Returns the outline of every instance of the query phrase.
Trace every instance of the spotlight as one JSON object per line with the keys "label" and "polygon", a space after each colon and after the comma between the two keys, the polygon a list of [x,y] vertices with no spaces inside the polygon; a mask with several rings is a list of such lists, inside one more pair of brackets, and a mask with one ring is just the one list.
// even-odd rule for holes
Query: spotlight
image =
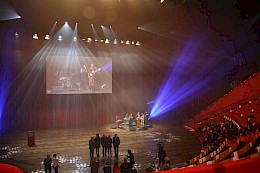
{"label": "spotlight", "polygon": [[36,32],[35,34],[33,34],[32,38],[34,39],[38,39],[39,38]]}
{"label": "spotlight", "polygon": [[135,43],[136,42],[132,41],[132,45],[135,45]]}
{"label": "spotlight", "polygon": [[73,39],[73,41],[77,41],[77,37],[74,36]]}
{"label": "spotlight", "polygon": [[92,25],[91,23],[91,27],[94,27],[93,23]]}
{"label": "spotlight", "polygon": [[137,40],[136,45],[136,46],[140,46],[141,45],[139,40],[138,42]]}
{"label": "spotlight", "polygon": [[21,16],[18,16],[18,18],[21,18]]}
{"label": "spotlight", "polygon": [[99,39],[95,38],[95,42],[98,42],[98,40]]}
{"label": "spotlight", "polygon": [[125,41],[121,40],[121,44],[125,43],[123,42]]}
{"label": "spotlight", "polygon": [[160,0],[160,3],[163,3],[164,1],[165,0]]}
{"label": "spotlight", "polygon": [[66,26],[68,23],[69,22],[65,22]]}
{"label": "spotlight", "polygon": [[62,36],[59,35],[58,37],[58,41],[62,41]]}
{"label": "spotlight", "polygon": [[92,38],[88,37],[87,40],[87,42],[91,42],[92,40]]}
{"label": "spotlight", "polygon": [[138,27],[138,29],[141,29],[141,27]]}
{"label": "spotlight", "polygon": [[15,32],[15,37],[18,38],[19,36],[18,32]]}
{"label": "spotlight", "polygon": [[57,22],[56,20],[55,24],[59,23]]}
{"label": "spotlight", "polygon": [[112,29],[111,25],[110,28],[111,29]]}
{"label": "spotlight", "polygon": [[131,44],[130,43],[130,41],[128,40],[124,43],[127,45]]}
{"label": "spotlight", "polygon": [[45,40],[49,40],[50,38],[50,37],[47,33],[45,36]]}
{"label": "spotlight", "polygon": [[112,43],[117,44],[117,39],[114,39],[114,42]]}
{"label": "spotlight", "polygon": [[82,41],[85,41],[85,38],[83,38]]}
{"label": "spotlight", "polygon": [[105,41],[106,44],[110,43],[110,42],[107,38]]}
{"label": "spotlight", "polygon": [[77,25],[78,25],[77,21],[76,24]]}
{"label": "spotlight", "polygon": [[101,29],[102,28],[105,26],[101,25]]}

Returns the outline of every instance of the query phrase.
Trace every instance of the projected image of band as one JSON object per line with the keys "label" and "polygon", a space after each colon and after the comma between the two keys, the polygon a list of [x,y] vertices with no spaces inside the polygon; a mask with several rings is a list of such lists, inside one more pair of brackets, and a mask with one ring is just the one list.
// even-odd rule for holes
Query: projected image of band
{"label": "projected image of band", "polygon": [[49,94],[89,94],[108,93],[112,93],[112,58],[94,57],[75,58],[71,57],[48,57],[46,64],[46,93]]}

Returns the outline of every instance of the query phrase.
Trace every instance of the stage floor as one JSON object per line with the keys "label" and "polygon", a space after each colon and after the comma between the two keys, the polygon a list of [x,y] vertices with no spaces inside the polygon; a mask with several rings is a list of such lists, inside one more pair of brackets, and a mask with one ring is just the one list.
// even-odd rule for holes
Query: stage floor
{"label": "stage floor", "polygon": [[[162,141],[172,166],[180,166],[185,160],[190,159],[197,155],[200,151],[201,147],[200,141],[191,133],[185,130],[182,126],[176,125],[155,124],[147,130],[143,130],[129,131],[128,126],[121,126],[124,128],[111,129],[111,124],[100,128],[59,129],[43,130],[35,130],[35,147],[28,147],[27,136],[27,132],[22,131],[3,134],[1,135],[0,148],[2,148],[0,155],[0,162],[15,165],[26,172],[44,172],[43,161],[47,154],[57,153],[61,162],[60,165],[59,172],[66,173],[90,172],[90,168],[88,167],[90,159],[89,154],[88,142],[91,136],[95,137],[96,133],[114,136],[116,132],[120,138],[121,142],[119,149],[119,163],[126,157],[128,149],[131,149],[134,154],[136,163],[135,166],[138,172],[144,172],[147,167],[155,161],[157,150],[157,144]],[[99,157],[100,167],[99,172],[103,172],[103,167],[106,161],[108,161],[112,167],[116,159],[113,157],[109,158],[105,158]],[[2,151],[7,147],[12,150],[9,158],[3,158],[5,153]],[[112,147],[112,155],[114,156],[114,152]],[[102,154],[102,148],[99,153]]]}

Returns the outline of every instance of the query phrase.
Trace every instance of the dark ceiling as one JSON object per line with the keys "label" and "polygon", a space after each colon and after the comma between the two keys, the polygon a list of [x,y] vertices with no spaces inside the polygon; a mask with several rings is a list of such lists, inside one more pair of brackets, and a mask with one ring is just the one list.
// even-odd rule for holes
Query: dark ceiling
{"label": "dark ceiling", "polygon": [[14,0],[9,0],[5,1],[23,18],[9,22],[20,27],[23,26],[28,32],[37,33],[48,33],[56,21],[58,21],[57,27],[61,27],[66,20],[73,29],[77,21],[79,23],[78,30],[79,35],[89,35],[92,31],[90,25],[93,24],[99,29],[101,24],[108,27],[112,26],[116,31],[128,34],[132,31],[137,29],[137,27],[156,20],[169,16],[174,6],[166,2],[162,4],[157,0],[121,0],[119,3],[119,0],[45,0],[41,1],[29,0],[20,1]]}

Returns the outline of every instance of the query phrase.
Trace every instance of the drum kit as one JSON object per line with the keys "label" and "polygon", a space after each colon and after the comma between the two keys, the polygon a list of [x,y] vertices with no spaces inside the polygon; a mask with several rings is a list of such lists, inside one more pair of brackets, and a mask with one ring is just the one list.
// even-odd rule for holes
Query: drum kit
{"label": "drum kit", "polygon": [[58,80],[59,85],[65,90],[70,90],[79,89],[80,87],[80,83],[76,81],[75,80],[74,74],[70,74],[69,77],[67,76],[60,77]]}
{"label": "drum kit", "polygon": [[72,87],[72,83],[71,78],[67,77],[61,77],[59,80],[61,84],[62,87],[66,90],[73,88]]}

